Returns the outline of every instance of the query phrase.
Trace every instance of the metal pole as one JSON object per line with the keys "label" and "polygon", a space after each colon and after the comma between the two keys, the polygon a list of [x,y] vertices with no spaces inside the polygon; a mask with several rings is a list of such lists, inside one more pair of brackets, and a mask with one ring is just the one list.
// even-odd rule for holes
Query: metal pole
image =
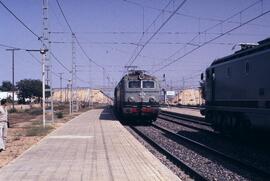
{"label": "metal pole", "polygon": [[183,88],[182,88],[184,91],[185,87],[185,78],[183,76],[182,80],[182,84]]}
{"label": "metal pole", "polygon": [[92,96],[91,92],[92,94],[91,89],[91,63],[89,63],[89,92],[88,97],[89,95],[89,101],[88,99],[89,103],[89,108],[93,107],[91,105],[92,99],[91,96]]}
{"label": "metal pole", "polygon": [[12,106],[13,112],[15,110],[14,103],[14,48],[12,51]]}
{"label": "metal pole", "polygon": [[60,77],[60,103],[62,103],[62,80],[63,78],[62,77],[63,73],[59,73]]}
{"label": "metal pole", "polygon": [[73,80],[74,82],[73,78],[74,80],[73,74],[74,76],[74,69],[72,64],[72,72],[70,84],[70,93],[71,91],[70,98],[70,103],[71,109],[70,107],[71,113],[72,115],[73,112]]}
{"label": "metal pole", "polygon": [[166,81],[166,76],[167,75],[163,74],[163,80],[164,86],[163,90],[164,98],[164,104],[166,104],[166,92],[167,88]]}
{"label": "metal pole", "polygon": [[69,80],[69,94],[70,92],[69,97],[69,113],[72,114],[72,87],[71,80]]}
{"label": "metal pole", "polygon": [[45,129],[46,123],[46,116],[45,113],[46,115],[45,105],[46,107],[45,102],[45,98],[46,100],[45,93],[45,55],[46,57],[45,52],[46,54],[45,50],[41,50],[40,52],[42,55],[42,99],[43,115],[43,126]]}
{"label": "metal pole", "polygon": [[74,72],[75,66],[75,35],[76,34],[72,33],[72,53],[71,66],[71,70],[70,74],[71,72],[70,88],[70,114],[72,114],[74,110],[73,109],[73,95],[74,97],[73,87],[75,86],[74,81],[75,76],[74,78],[75,70]]}
{"label": "metal pole", "polygon": [[76,65],[74,62],[73,80],[72,86],[73,90],[72,88],[73,93],[72,96],[72,102],[73,100],[72,105],[72,112],[76,112],[77,110],[77,92],[76,77]]}
{"label": "metal pole", "polygon": [[14,62],[15,56],[15,51],[19,50],[21,50],[17,48],[13,48],[11,49],[6,49],[6,51],[12,51],[12,107],[13,111],[15,109],[14,102],[15,102],[14,100],[14,96],[15,88],[14,90],[15,86],[14,79],[16,78],[14,78],[15,76],[15,68],[14,64],[15,66]]}
{"label": "metal pole", "polygon": [[45,84],[46,84],[45,81],[46,81],[45,78],[45,66],[46,56],[46,52],[49,50],[44,48],[45,49],[36,50],[38,49],[32,50],[27,49],[26,51],[36,51],[34,52],[39,51],[42,56],[42,62],[41,60],[42,66],[42,100],[43,116],[43,128],[45,128],[46,124],[46,106],[45,101],[46,103]]}
{"label": "metal pole", "polygon": [[65,95],[64,93],[65,96],[64,101],[65,103],[68,102],[68,98],[69,88],[69,83],[67,83],[67,87],[63,90],[65,90]]}
{"label": "metal pole", "polygon": [[45,105],[46,100],[45,83],[46,85],[45,80],[45,71],[46,51],[47,53],[48,49],[41,49],[40,52],[42,55],[42,99],[43,115],[43,128],[45,128],[46,124],[46,103]]}

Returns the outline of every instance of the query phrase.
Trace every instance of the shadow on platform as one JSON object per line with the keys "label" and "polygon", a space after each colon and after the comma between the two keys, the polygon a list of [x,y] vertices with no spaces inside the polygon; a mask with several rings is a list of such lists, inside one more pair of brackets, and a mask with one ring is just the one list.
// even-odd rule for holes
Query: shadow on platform
{"label": "shadow on platform", "polygon": [[108,107],[104,108],[104,109],[101,113],[99,118],[101,121],[105,121],[103,120],[108,121],[118,121],[115,116],[111,107]]}

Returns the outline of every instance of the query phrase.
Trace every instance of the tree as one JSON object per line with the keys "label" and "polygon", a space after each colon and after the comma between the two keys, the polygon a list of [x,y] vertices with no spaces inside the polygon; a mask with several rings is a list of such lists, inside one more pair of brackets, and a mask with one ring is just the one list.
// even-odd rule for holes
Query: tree
{"label": "tree", "polygon": [[1,87],[0,85],[0,90],[3,91],[12,91],[12,87],[13,87],[12,83],[9,81],[3,81]]}
{"label": "tree", "polygon": [[[42,81],[40,80],[26,79],[24,79],[17,82],[18,96],[20,101],[25,102],[25,99],[28,98],[37,98],[38,102],[40,102],[42,95]],[[51,96],[48,94],[46,94],[46,97]],[[46,85],[46,88],[48,88],[50,87]]]}

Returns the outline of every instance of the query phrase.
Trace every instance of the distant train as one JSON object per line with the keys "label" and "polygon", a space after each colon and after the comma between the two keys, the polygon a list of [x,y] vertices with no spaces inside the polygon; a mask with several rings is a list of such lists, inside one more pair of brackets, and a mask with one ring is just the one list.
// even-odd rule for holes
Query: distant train
{"label": "distant train", "polygon": [[155,121],[159,113],[160,106],[159,101],[160,103],[160,86],[158,80],[154,77],[150,75],[145,74],[143,70],[134,70],[127,73],[121,80],[116,87],[114,93],[114,107],[118,114],[125,120],[130,120],[134,119],[146,122],[151,122]]}
{"label": "distant train", "polygon": [[248,130],[251,128],[263,128],[270,129],[270,38],[258,42],[256,45],[252,44],[242,44],[240,50],[231,55],[215,60],[206,70],[205,77],[203,73],[201,77],[204,83],[203,89],[205,101],[205,109],[203,112],[207,120],[213,123],[214,129],[223,132],[239,132]]}

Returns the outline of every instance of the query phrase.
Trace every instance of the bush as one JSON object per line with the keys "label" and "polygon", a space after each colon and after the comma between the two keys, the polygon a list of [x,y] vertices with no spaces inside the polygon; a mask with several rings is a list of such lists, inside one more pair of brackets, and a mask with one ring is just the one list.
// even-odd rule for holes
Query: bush
{"label": "bush", "polygon": [[7,112],[11,113],[15,113],[19,111],[15,108],[14,109],[12,108]]}
{"label": "bush", "polygon": [[40,126],[34,126],[29,128],[26,132],[26,136],[44,136],[46,135],[53,130],[53,127],[48,125],[47,125],[44,129],[42,125],[38,125]]}
{"label": "bush", "polygon": [[56,112],[57,119],[58,118],[63,118],[63,113],[61,112]]}
{"label": "bush", "polygon": [[6,104],[7,103],[7,99],[1,99],[1,105]]}
{"label": "bush", "polygon": [[59,110],[64,110],[65,109],[65,105],[59,105],[55,108]]}
{"label": "bush", "polygon": [[18,104],[25,104],[26,103],[24,99],[19,99],[18,102]]}
{"label": "bush", "polygon": [[53,126],[49,125],[46,125],[44,129],[43,125],[41,121],[34,121],[36,122],[32,122],[31,126],[27,129],[25,135],[28,136],[45,136],[53,130]]}
{"label": "bush", "polygon": [[31,109],[29,113],[32,115],[41,115],[43,112],[43,110],[41,109]]}
{"label": "bush", "polygon": [[21,133],[15,133],[13,140],[15,141],[16,140],[20,140],[20,138],[24,135]]}

